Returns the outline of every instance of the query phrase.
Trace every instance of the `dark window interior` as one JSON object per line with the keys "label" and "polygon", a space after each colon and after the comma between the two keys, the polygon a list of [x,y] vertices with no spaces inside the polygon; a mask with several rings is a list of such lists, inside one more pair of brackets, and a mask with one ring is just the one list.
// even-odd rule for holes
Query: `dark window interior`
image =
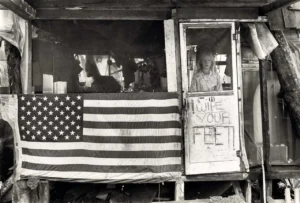
{"label": "dark window interior", "polygon": [[144,92],[159,92],[166,91],[166,74],[164,34],[163,21],[116,21],[52,20],[44,21],[38,20],[33,22],[35,27],[33,37],[33,85],[36,93],[73,93],[77,92],[90,93]]}

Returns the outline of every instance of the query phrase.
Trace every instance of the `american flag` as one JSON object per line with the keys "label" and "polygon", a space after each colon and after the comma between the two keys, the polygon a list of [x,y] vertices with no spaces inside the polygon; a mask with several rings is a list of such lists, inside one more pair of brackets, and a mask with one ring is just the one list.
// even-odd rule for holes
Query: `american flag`
{"label": "american flag", "polygon": [[36,176],[49,179],[67,179],[88,181],[109,182],[159,182],[173,179],[181,175],[181,127],[177,95],[173,93],[142,93],[138,94],[124,93],[117,94],[82,94],[52,95],[19,95],[18,100],[18,115],[20,139],[20,173],[22,177]]}

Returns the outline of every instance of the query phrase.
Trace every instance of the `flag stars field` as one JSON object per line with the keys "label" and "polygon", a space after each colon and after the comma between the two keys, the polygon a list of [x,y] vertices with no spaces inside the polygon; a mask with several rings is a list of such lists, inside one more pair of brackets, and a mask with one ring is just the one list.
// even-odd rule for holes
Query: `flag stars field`
{"label": "flag stars field", "polygon": [[[20,114],[19,118],[22,123],[20,130],[27,130],[30,136],[31,137],[21,136],[22,140],[35,141],[45,141],[49,142],[50,140],[55,141],[74,141],[79,139],[75,137],[75,131],[80,131],[83,129],[73,120],[75,119],[79,124],[82,122],[81,119],[83,101],[81,100],[81,96],[77,95],[64,95],[66,96],[56,95],[43,96],[35,95],[28,95],[19,97],[20,109]],[[65,137],[61,138],[57,135],[63,136]],[[31,139],[33,135],[36,139]],[[61,135],[62,131],[64,133]]]}

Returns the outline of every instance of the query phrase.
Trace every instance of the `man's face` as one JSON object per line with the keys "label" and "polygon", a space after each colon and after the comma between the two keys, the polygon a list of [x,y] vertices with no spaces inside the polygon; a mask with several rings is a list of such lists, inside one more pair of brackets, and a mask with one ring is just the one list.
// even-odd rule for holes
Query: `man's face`
{"label": "man's face", "polygon": [[205,55],[202,57],[202,61],[201,59],[200,64],[202,68],[202,72],[205,74],[209,74],[212,66],[213,62],[210,56],[209,55]]}

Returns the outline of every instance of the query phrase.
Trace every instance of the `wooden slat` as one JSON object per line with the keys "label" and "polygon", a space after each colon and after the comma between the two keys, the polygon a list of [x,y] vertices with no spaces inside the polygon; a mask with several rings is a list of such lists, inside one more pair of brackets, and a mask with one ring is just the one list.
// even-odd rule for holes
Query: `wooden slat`
{"label": "wooden slat", "polygon": [[274,1],[274,2],[267,5],[261,8],[261,12],[262,14],[266,14],[273,11],[283,8],[290,6],[292,4],[299,2],[300,0],[278,0]]}
{"label": "wooden slat", "polygon": [[23,0],[1,0],[0,3],[3,6],[8,9],[12,11],[21,17],[25,19],[32,19],[35,17],[36,13],[35,9],[33,8],[27,3]]}
{"label": "wooden slat", "polygon": [[177,9],[177,18],[182,19],[257,19],[259,15],[258,14],[258,9],[254,8],[223,8],[219,7],[217,8],[181,8]]}
{"label": "wooden slat", "polygon": [[37,10],[37,14],[36,18],[44,20],[53,20],[57,19],[62,20],[74,20],[78,19],[85,20],[164,20],[170,18],[170,11],[164,10],[150,10],[152,9],[144,10],[127,10],[123,9],[117,10],[89,10],[85,9],[79,10],[73,10],[53,9],[41,9]]}

